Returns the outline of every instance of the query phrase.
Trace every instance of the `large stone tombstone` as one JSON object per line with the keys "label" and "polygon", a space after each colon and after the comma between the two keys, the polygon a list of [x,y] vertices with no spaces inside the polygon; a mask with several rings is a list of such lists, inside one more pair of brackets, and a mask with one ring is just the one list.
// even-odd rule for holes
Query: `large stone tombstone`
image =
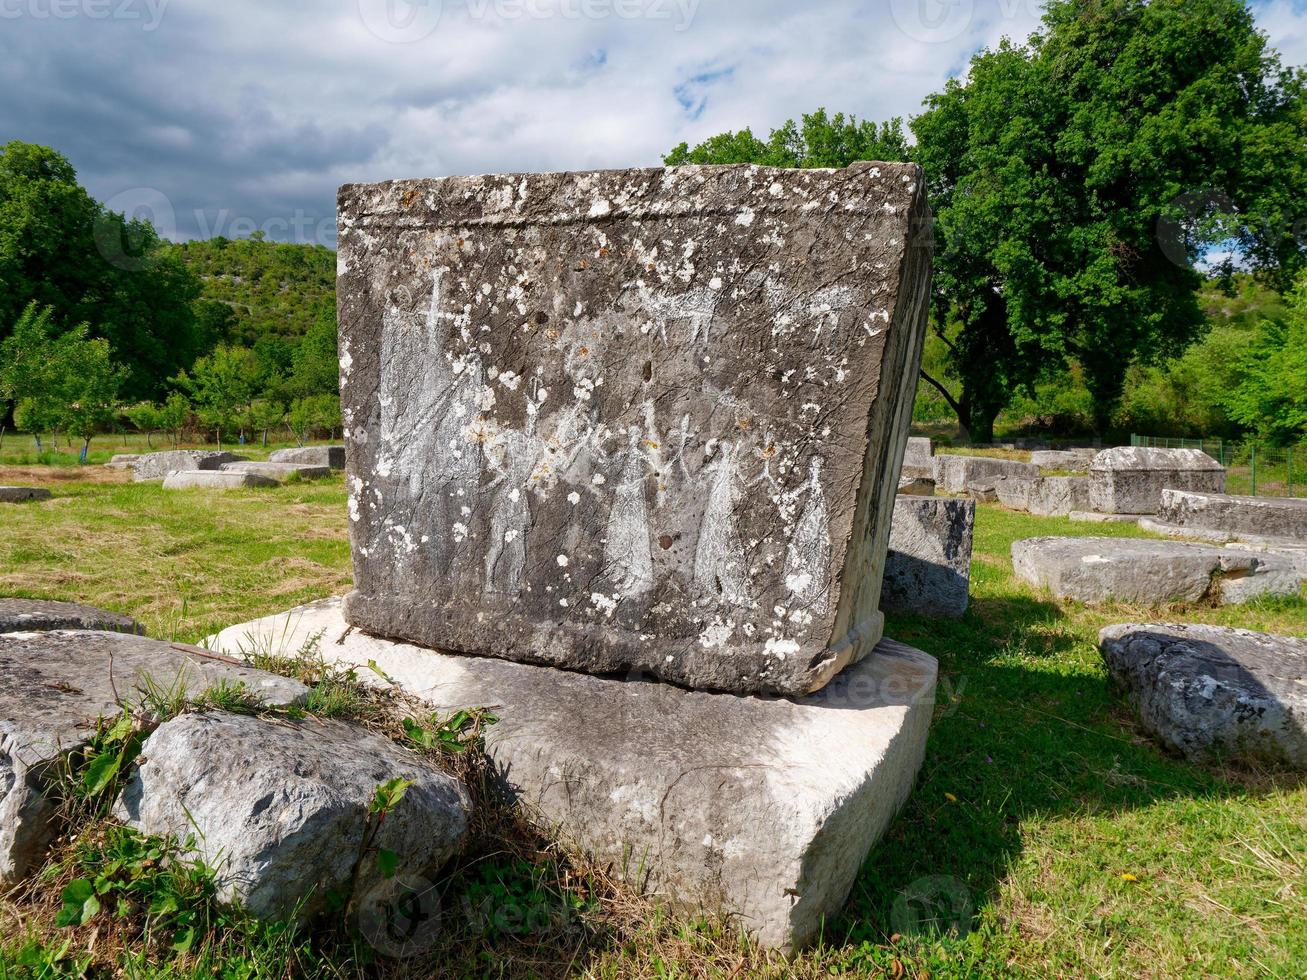
{"label": "large stone tombstone", "polygon": [[743,166],[472,177],[345,186],[340,192],[339,304],[341,373],[356,589],[347,600],[347,620],[372,633],[435,647],[600,673],[641,670],[684,685],[737,692],[807,693],[871,651],[882,634],[881,579],[924,329],[931,251],[920,171],[906,164],[859,164],[845,170],[782,171]]}

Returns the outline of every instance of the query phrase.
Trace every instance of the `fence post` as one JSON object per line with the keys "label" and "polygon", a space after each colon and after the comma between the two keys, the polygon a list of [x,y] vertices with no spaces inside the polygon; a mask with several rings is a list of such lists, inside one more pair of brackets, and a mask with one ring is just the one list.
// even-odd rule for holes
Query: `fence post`
{"label": "fence post", "polygon": [[1251,443],[1251,477],[1252,487],[1251,496],[1257,496],[1257,448],[1256,443]]}

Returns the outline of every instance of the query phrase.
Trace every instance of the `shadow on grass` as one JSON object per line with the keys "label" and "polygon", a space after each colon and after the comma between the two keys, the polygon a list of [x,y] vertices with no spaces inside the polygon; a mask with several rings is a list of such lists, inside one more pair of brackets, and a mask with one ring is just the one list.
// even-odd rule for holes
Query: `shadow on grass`
{"label": "shadow on grass", "polygon": [[[922,770],[912,796],[864,865],[842,917],[827,930],[830,943],[884,942],[895,933],[911,933],[925,921],[939,931],[967,932],[981,909],[998,895],[1000,883],[1023,850],[1022,822],[1050,816],[1111,814],[1145,807],[1170,799],[1220,799],[1266,792],[1269,786],[1170,757],[1138,729],[1128,709],[1111,688],[1096,649],[1096,630],[1072,623],[1056,603],[1030,597],[1009,595],[977,599],[965,619],[955,622],[892,617],[885,633],[937,656],[941,667],[936,712]],[[1268,783],[1282,790],[1286,780],[1278,775]]]}

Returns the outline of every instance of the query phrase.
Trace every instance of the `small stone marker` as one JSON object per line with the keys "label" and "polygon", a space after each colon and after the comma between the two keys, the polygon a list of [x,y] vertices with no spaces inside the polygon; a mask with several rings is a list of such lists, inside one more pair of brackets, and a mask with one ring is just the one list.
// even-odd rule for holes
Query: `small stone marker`
{"label": "small stone marker", "polygon": [[1026,512],[1038,516],[1067,516],[1074,512],[1087,509],[1089,499],[1089,480],[1085,477],[1040,477],[1035,478],[1015,477],[1003,477],[996,480],[994,485],[998,500],[1007,508]]}
{"label": "small stone marker", "polygon": [[586,851],[593,860],[677,907],[723,910],[767,947],[799,947],[815,941],[843,904],[865,857],[908,795],[922,760],[934,702],[935,659],[889,639],[817,694],[796,701],[714,694],[643,680],[605,678],[499,660],[460,657],[350,631],[336,599],[224,630],[213,643],[233,655],[245,649],[297,650],[313,636],[330,637],[320,647],[327,661],[360,666],[360,676],[382,684],[371,662],[394,683],[442,713],[474,705],[490,705],[500,720],[486,731],[486,754],[512,790],[549,830]]}
{"label": "small stone marker", "polygon": [[1174,489],[1223,494],[1225,487],[1225,470],[1218,462],[1203,452],[1193,449],[1159,449],[1135,447],[1119,447],[1098,453],[1091,466],[1090,510],[1108,514],[1152,515],[1160,509],[1162,490]]}
{"label": "small stone marker", "polygon": [[144,634],[144,628],[130,617],[82,604],[55,601],[0,597],[0,633],[64,630],[99,630],[140,634]]}
{"label": "small stone marker", "polygon": [[929,617],[961,618],[969,606],[969,578],[974,535],[975,501],[959,499],[903,497],[896,501],[893,526],[882,592],[881,603],[885,610]]}
{"label": "small stone marker", "polygon": [[0,503],[20,503],[45,500],[50,499],[52,495],[50,490],[45,488],[16,486],[0,486]]}
{"label": "small stone marker", "polygon": [[1039,476],[1039,469],[1031,464],[1001,458],[953,455],[936,455],[934,459],[934,475],[938,488],[949,494],[963,494],[974,483],[990,483],[1001,477],[1010,476],[1031,479]]}
{"label": "small stone marker", "polygon": [[170,473],[189,471],[217,471],[225,463],[242,461],[245,457],[226,452],[199,450],[170,450],[143,455],[133,463],[134,479],[138,482],[165,479]]}
{"label": "small stone marker", "polygon": [[248,461],[224,464],[221,472],[243,473],[266,477],[280,482],[296,476],[301,479],[320,479],[331,475],[331,469],[324,465],[315,465],[280,462],[253,462]]}
{"label": "small stone marker", "polygon": [[57,831],[53,806],[43,793],[48,767],[65,755],[83,747],[95,732],[98,718],[116,718],[126,706],[140,704],[147,681],[165,690],[175,689],[197,695],[219,683],[242,684],[250,696],[270,704],[289,704],[303,699],[308,690],[300,683],[239,665],[227,658],[125,633],[86,631],[57,631],[0,634],[0,793],[0,885],[13,884],[36,868]]}
{"label": "small stone marker", "polygon": [[910,164],[858,164],[844,170],[775,170],[741,165],[559,174],[520,174],[344,186],[340,192],[340,351],[356,590],[346,601],[347,620],[374,633],[443,648],[594,672],[640,669],[685,685],[743,693],[815,691],[876,647],[884,620],[877,606],[899,467],[904,450],[924,329],[930,267],[922,173]]}
{"label": "small stone marker", "polygon": [[1114,625],[1100,632],[1100,650],[1114,684],[1125,692],[1145,729],[1171,749],[1195,760],[1235,759],[1283,765],[1307,771],[1307,641],[1213,625]]}
{"label": "small stone marker", "polygon": [[1013,568],[1018,577],[1035,585],[1046,586],[1060,597],[1095,603],[1114,601],[1155,605],[1176,602],[1194,602],[1210,599],[1227,604],[1241,603],[1262,595],[1299,595],[1304,575],[1292,559],[1270,553],[1255,553],[1184,542],[1144,539],[1085,537],[1047,537],[1016,541],[1012,546]]}
{"label": "small stone marker", "polygon": [[1307,546],[1307,498],[1256,497],[1199,493],[1176,490],[1163,490],[1161,496],[1161,504],[1156,520],[1144,518],[1140,526],[1159,533],[1199,538],[1221,542],[1242,541],[1302,545]]}
{"label": "small stone marker", "polygon": [[227,490],[249,488],[262,488],[279,486],[279,481],[270,477],[251,473],[225,471],[191,470],[170,473],[163,481],[163,489],[170,490],[193,489]]}
{"label": "small stone marker", "polygon": [[902,474],[903,478],[923,478],[934,479],[934,450],[932,441],[928,438],[920,437],[910,437],[907,442],[907,448],[904,456]]}
{"label": "small stone marker", "polygon": [[308,446],[276,450],[269,455],[269,462],[316,466],[326,466],[332,469],[344,469],[346,456],[345,446]]}
{"label": "small stone marker", "polygon": [[[424,875],[434,872],[453,854],[466,835],[471,803],[460,781],[428,765],[387,738],[341,722],[323,719],[276,721],[219,712],[184,714],[161,725],[143,744],[140,766],[120,797],[113,814],[129,826],[146,834],[193,840],[200,857],[217,872],[221,898],[237,901],[258,917],[268,919],[308,918],[323,909],[333,893],[348,893],[367,824],[369,805],[378,787],[398,777],[412,782],[394,809],[386,815],[373,845],[397,854],[399,875]],[[355,894],[362,898],[384,881],[374,854],[363,862]]]}

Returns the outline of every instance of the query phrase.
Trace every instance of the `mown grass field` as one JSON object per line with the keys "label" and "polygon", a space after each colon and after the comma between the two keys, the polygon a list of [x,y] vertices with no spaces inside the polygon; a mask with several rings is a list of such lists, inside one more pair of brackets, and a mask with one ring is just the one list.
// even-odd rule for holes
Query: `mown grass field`
{"label": "mown grass field", "polygon": [[[1137,528],[1028,517],[984,504],[978,514],[971,612],[958,624],[891,617],[887,632],[940,658],[942,684],[926,761],[913,796],[864,867],[843,915],[829,923],[824,946],[791,963],[749,947],[710,923],[681,923],[608,891],[588,914],[606,924],[567,938],[490,930],[432,962],[377,963],[309,937],[276,943],[255,932],[244,946],[228,937],[218,960],[154,953],[124,971],[127,975],[364,975],[824,976],[841,973],[895,976],[1303,976],[1307,968],[1307,783],[1302,775],[1219,766],[1197,767],[1167,756],[1141,735],[1108,684],[1095,645],[1097,630],[1110,623],[1181,619],[1307,636],[1307,601],[1281,600],[1243,607],[1095,608],[1055,601],[1014,580],[1008,555],[1012,540],[1044,534],[1140,535]],[[342,479],[266,490],[164,493],[158,485],[110,482],[102,468],[21,467],[0,463],[0,481],[51,485],[54,500],[0,509],[0,594],[86,601],[135,615],[156,635],[194,642],[215,629],[347,589],[350,578]],[[54,950],[62,936],[30,899],[0,904],[0,977],[37,974],[17,965],[24,942]],[[509,867],[488,858],[478,874],[511,891],[525,881],[551,895],[588,887],[585,876],[518,856]],[[111,976],[131,954],[104,951],[91,965]]]}

